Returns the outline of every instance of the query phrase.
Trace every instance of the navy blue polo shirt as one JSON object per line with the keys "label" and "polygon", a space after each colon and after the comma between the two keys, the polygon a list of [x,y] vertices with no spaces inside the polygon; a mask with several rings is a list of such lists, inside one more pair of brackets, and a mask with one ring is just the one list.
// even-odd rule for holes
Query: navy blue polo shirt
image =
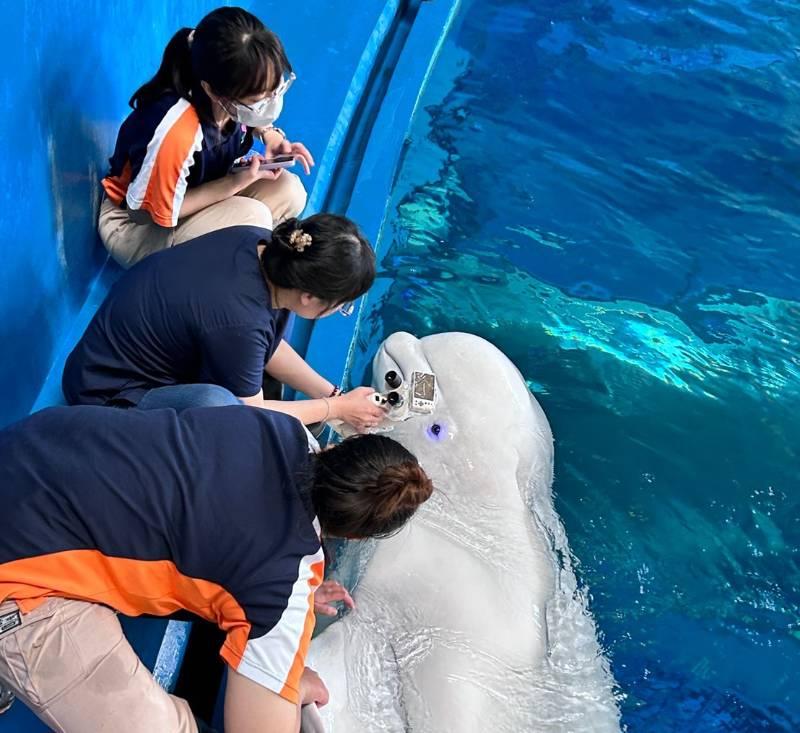
{"label": "navy blue polo shirt", "polygon": [[301,423],[288,415],[244,406],[145,411],[83,406],[50,408],[0,431],[0,500],[8,510],[0,513],[0,603],[12,598],[25,614],[51,596],[101,603],[129,615],[169,616],[184,610],[217,624],[227,635],[221,654],[232,668],[292,702],[297,702],[299,682],[314,625],[313,592],[322,580],[324,559],[309,490],[310,468],[306,435]]}
{"label": "navy blue polo shirt", "polygon": [[68,404],[136,404],[149,389],[179,384],[208,383],[225,387],[238,397],[250,397],[261,391],[264,366],[280,343],[291,312],[272,307],[270,294],[257,254],[258,244],[271,238],[269,230],[251,226],[238,226],[212,232],[187,243],[153,254],[126,272],[114,285],[67,360],[61,385]]}
{"label": "navy blue polo shirt", "polygon": [[253,142],[252,130],[232,120],[222,131],[215,125],[201,120],[194,106],[187,100],[172,93],[166,93],[153,103],[133,110],[120,128],[114,153],[110,159],[110,173],[101,181],[108,197],[117,205],[124,203],[131,210],[146,209],[156,224],[167,227],[176,227],[186,189],[220,178],[229,173],[235,160],[249,151]]}

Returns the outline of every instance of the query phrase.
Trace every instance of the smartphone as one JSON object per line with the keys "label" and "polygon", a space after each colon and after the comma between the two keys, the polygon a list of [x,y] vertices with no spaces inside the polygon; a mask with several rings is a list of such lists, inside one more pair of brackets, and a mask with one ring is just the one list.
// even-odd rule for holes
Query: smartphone
{"label": "smartphone", "polygon": [[[272,170],[282,168],[288,168],[295,165],[295,157],[290,154],[276,156],[273,158],[266,158],[259,166],[259,170]],[[249,168],[252,157],[244,157],[233,163],[232,172],[241,172]]]}
{"label": "smartphone", "polygon": [[433,412],[436,395],[436,382],[434,374],[423,372],[415,371],[412,373],[411,386],[411,401],[409,407],[411,411],[422,413],[429,413]]}

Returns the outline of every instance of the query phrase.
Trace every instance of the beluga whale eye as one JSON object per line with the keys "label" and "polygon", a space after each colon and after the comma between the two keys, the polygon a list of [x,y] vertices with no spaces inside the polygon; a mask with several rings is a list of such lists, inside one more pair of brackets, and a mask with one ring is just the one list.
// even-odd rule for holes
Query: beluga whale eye
{"label": "beluga whale eye", "polygon": [[447,431],[446,426],[441,423],[437,422],[429,425],[426,431],[428,438],[435,442],[439,442],[443,440],[447,437]]}

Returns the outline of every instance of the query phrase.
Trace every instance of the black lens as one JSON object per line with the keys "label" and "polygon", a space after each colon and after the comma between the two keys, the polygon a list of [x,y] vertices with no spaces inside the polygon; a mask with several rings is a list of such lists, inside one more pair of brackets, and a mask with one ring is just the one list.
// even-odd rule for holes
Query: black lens
{"label": "black lens", "polygon": [[402,379],[395,370],[389,370],[385,375],[385,382],[390,388],[395,389],[399,388],[402,384]]}
{"label": "black lens", "polygon": [[386,396],[386,400],[388,404],[392,407],[397,407],[403,403],[403,398],[399,393],[395,392],[389,392]]}

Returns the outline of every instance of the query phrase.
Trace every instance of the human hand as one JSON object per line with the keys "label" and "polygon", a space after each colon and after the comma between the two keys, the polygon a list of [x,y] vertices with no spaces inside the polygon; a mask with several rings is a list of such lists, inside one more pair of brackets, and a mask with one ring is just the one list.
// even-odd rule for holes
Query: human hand
{"label": "human hand", "polygon": [[368,428],[377,426],[384,418],[386,414],[385,409],[373,401],[372,396],[376,392],[368,387],[359,387],[351,391],[331,399],[331,416],[342,420],[361,433]]}
{"label": "human hand", "polygon": [[234,173],[229,174],[236,186],[236,192],[240,191],[258,180],[274,180],[278,178],[282,172],[281,168],[270,170],[261,170],[260,165],[265,161],[265,157],[258,154],[253,154],[247,167]]}
{"label": "human hand", "polygon": [[310,174],[310,170],[315,164],[313,157],[305,145],[300,142],[292,142],[273,130],[271,135],[268,131],[262,138],[264,141],[267,157],[272,158],[281,155],[293,155],[296,160],[302,165],[306,174]]}
{"label": "human hand", "polygon": [[327,688],[317,673],[308,667],[305,667],[299,683],[300,689],[300,699],[301,705],[315,703],[321,707],[328,703],[329,699],[329,693]]}
{"label": "human hand", "polygon": [[288,143],[289,149],[286,154],[292,154],[295,158],[302,166],[306,174],[309,175],[313,166],[314,168],[315,162],[310,152],[304,144],[300,142],[289,142],[288,140],[284,140],[284,146]]}
{"label": "human hand", "polygon": [[346,588],[336,581],[330,580],[323,582],[316,590],[314,596],[314,609],[316,613],[328,616],[336,616],[338,612],[336,607],[331,604],[335,601],[343,601],[346,607],[351,610],[355,607],[355,603]]}

